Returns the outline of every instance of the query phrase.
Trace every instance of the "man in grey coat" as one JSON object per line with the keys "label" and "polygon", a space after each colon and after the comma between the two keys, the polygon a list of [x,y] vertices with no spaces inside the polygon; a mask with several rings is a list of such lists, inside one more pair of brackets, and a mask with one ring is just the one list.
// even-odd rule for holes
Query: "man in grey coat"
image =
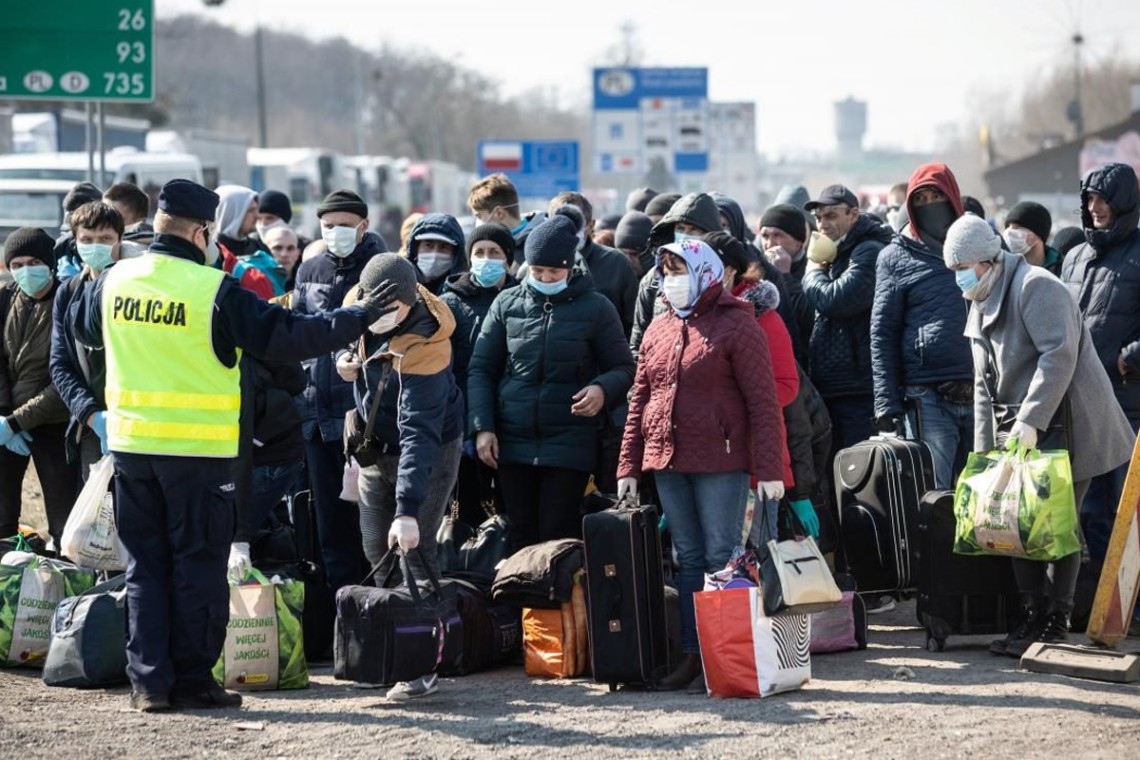
{"label": "man in grey coat", "polygon": [[[1059,280],[1043,269],[1031,265],[1022,257],[1002,250],[1001,240],[984,219],[966,214],[949,227],[943,251],[945,264],[953,270],[965,298],[971,303],[965,333],[970,340],[975,372],[975,451],[991,451],[1003,445],[1007,436],[1017,436],[1025,448],[1067,449],[1070,453],[1075,500],[1078,511],[1091,479],[1128,461],[1136,437],[1111,392],[1111,385],[1074,299]],[[1012,560],[1023,605],[1022,625],[1005,639],[993,642],[991,652],[1020,656],[1033,641],[1055,642],[1066,638],[1081,559],[1079,551],[1051,563],[1022,559]],[[1049,563],[1053,565],[1051,583],[1046,574]]]}

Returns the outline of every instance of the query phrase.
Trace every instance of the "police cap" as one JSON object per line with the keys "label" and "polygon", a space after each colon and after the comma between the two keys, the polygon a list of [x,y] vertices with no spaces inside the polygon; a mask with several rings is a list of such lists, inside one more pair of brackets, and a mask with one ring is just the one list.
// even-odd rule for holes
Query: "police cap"
{"label": "police cap", "polygon": [[220,199],[216,193],[191,180],[183,179],[175,179],[166,183],[161,189],[158,200],[158,208],[170,215],[193,220],[213,220]]}

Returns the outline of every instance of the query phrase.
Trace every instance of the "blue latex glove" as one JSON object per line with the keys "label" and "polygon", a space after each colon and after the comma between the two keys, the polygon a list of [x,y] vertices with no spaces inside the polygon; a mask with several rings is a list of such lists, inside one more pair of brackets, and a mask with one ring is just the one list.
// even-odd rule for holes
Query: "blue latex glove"
{"label": "blue latex glove", "polygon": [[30,448],[28,444],[32,439],[31,435],[24,431],[13,436],[5,445],[12,453],[22,456],[30,456]]}
{"label": "blue latex glove", "polygon": [[106,412],[100,411],[93,415],[91,426],[93,430],[99,438],[101,446],[101,453],[105,456],[108,452],[107,445]]}
{"label": "blue latex glove", "polygon": [[57,265],[57,277],[59,281],[63,281],[82,272],[82,265],[65,256]]}
{"label": "blue latex glove", "polygon": [[15,434],[8,422],[7,418],[0,418],[0,445],[7,446]]}
{"label": "blue latex glove", "polygon": [[790,506],[801,524],[812,538],[819,538],[820,526],[818,516],[811,501],[806,499],[790,501]]}

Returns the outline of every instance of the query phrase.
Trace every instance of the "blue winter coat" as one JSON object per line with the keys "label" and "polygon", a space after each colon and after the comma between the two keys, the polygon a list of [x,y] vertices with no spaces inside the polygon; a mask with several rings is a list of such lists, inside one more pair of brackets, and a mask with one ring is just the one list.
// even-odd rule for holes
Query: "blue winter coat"
{"label": "blue winter coat", "polygon": [[964,335],[969,306],[956,282],[954,272],[945,265],[942,254],[907,236],[905,227],[879,255],[871,327],[871,344],[874,373],[875,415],[897,417],[905,412],[904,387],[908,385],[936,385],[948,381],[973,380],[973,362],[969,341]]}
{"label": "blue winter coat", "polygon": [[876,263],[881,251],[890,238],[889,234],[873,216],[862,214],[838,246],[838,256],[827,269],[812,268],[806,271],[802,281],[803,299],[816,314],[810,342],[811,378],[823,398],[831,398],[872,394],[872,380],[870,346],[870,315],[875,293]]}

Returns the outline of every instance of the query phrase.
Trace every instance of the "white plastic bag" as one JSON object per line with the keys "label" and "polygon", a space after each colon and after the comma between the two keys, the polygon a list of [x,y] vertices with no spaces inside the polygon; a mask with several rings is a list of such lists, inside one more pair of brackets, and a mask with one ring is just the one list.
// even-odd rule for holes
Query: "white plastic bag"
{"label": "white plastic bag", "polygon": [[115,522],[113,495],[108,491],[114,471],[111,455],[106,455],[92,467],[90,475],[74,505],[64,529],[61,541],[61,554],[81,566],[98,570],[125,570],[129,556],[119,538]]}
{"label": "white plastic bag", "polygon": [[342,484],[342,490],[339,496],[341,500],[353,503],[359,503],[360,499],[359,484],[360,468],[356,461],[350,457],[346,463],[343,473]]}

